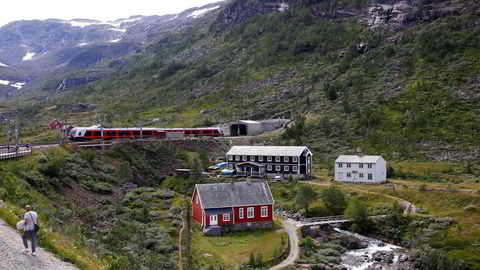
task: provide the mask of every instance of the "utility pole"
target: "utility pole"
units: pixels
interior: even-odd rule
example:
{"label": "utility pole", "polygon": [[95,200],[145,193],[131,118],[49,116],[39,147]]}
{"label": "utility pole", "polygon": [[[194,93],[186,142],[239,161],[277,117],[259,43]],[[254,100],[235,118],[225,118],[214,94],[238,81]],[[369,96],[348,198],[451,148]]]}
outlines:
{"label": "utility pole", "polygon": [[8,142],[7,151],[10,152],[10,146],[12,142],[12,136],[11,123],[11,119],[7,119],[7,138]]}
{"label": "utility pole", "polygon": [[16,144],[15,149],[17,153],[19,149],[19,125],[18,110],[17,111],[15,123],[15,134]]}

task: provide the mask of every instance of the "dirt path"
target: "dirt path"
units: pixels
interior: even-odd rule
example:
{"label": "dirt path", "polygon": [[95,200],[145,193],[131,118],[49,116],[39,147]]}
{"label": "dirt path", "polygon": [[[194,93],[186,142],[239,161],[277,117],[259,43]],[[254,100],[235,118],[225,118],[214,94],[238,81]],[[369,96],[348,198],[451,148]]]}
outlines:
{"label": "dirt path", "polygon": [[[183,248],[182,243],[182,239],[183,235],[182,235],[186,225],[183,216],[183,209],[181,213],[182,227],[179,233],[179,245],[178,243],[179,249],[179,269],[182,270],[183,270],[183,265],[182,248]],[[188,216],[187,218],[189,218]]]}
{"label": "dirt path", "polygon": [[284,221],[284,228],[287,233],[288,233],[290,245],[290,252],[288,257],[283,261],[279,264],[270,268],[269,270],[276,270],[284,268],[294,263],[297,259],[299,255],[299,241],[298,236],[296,231],[297,229],[297,222],[291,219],[289,219]]}
{"label": "dirt path", "polygon": [[77,269],[76,267],[69,263],[64,262],[42,248],[37,247],[36,256],[33,256],[28,253],[26,254],[22,253],[23,245],[21,235],[11,228],[2,220],[0,220],[0,269],[17,270],[49,270],[53,269],[58,270],[64,270]]}

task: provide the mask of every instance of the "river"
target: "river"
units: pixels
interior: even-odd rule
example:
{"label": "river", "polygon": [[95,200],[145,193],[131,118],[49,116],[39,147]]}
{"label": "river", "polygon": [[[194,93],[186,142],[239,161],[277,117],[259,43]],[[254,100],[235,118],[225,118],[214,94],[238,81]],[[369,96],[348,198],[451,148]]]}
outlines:
{"label": "river", "polygon": [[409,261],[409,257],[408,250],[399,246],[385,243],[379,240],[367,237],[354,233],[336,228],[333,229],[339,233],[351,236],[368,243],[367,247],[365,248],[348,251],[341,258],[341,264],[349,270],[364,270],[379,269],[386,270],[409,269],[411,268]]}

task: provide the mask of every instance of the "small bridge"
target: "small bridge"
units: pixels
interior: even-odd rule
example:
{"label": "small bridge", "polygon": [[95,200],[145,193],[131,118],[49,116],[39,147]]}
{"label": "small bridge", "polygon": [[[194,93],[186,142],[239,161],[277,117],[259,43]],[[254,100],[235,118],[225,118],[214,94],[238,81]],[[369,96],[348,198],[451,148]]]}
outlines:
{"label": "small bridge", "polygon": [[5,160],[7,160],[32,155],[32,149],[30,145],[23,144],[25,145],[0,145],[0,161]]}
{"label": "small bridge", "polygon": [[345,223],[350,221],[347,217],[343,215],[338,215],[340,216],[333,216],[321,217],[309,218],[301,219],[297,225],[297,227],[312,226],[319,225],[332,224]]}

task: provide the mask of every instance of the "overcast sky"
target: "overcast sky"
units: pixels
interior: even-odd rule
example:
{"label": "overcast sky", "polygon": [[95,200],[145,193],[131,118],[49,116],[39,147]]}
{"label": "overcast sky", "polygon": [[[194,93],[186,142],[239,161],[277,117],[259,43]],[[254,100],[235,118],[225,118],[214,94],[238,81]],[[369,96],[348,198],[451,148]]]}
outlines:
{"label": "overcast sky", "polygon": [[134,15],[158,15],[178,13],[189,8],[202,6],[209,3],[217,2],[220,0],[1,0],[0,17],[0,26],[12,21],[19,20],[46,19],[50,18],[67,19],[81,18],[101,20],[111,20]]}

